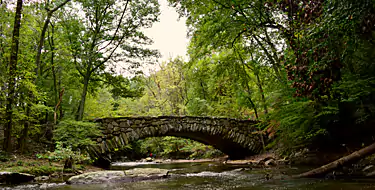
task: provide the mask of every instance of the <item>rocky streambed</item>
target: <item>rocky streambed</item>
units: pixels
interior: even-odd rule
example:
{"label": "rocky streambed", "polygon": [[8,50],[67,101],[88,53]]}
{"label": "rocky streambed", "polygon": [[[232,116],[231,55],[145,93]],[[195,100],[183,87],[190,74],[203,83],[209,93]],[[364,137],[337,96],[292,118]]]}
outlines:
{"label": "rocky streambed", "polygon": [[[194,160],[161,160],[147,159],[137,162],[126,162],[114,163],[110,170],[89,172],[73,176],[65,179],[64,182],[54,183],[48,179],[51,176],[43,176],[35,177],[29,174],[6,172],[0,173],[0,182],[5,184],[0,189],[63,189],[67,188],[72,189],[109,189],[114,188],[122,190],[131,189],[144,189],[146,184],[150,185],[150,189],[166,188],[171,189],[218,189],[237,187],[260,189],[264,189],[264,183],[271,181],[276,184],[287,181],[291,181],[292,186],[298,188],[304,188],[305,186],[299,182],[311,183],[311,179],[292,179],[286,177],[313,169],[300,166],[291,166],[289,161],[285,159],[278,159],[269,154],[245,160],[229,160],[224,158],[216,159]],[[375,166],[368,162],[365,167],[359,170],[364,174],[368,174],[355,178],[347,178],[344,180],[370,180],[370,183],[375,183],[369,176],[375,172]],[[332,174],[330,174],[323,180],[335,180],[335,176],[340,176],[340,171],[336,171]],[[359,185],[354,183],[353,187],[362,187],[362,182]],[[12,184],[24,182],[25,185],[12,185]],[[340,183],[332,186],[346,187]],[[314,183],[321,180],[321,179],[312,179]],[[283,187],[280,184],[274,188]],[[284,179],[282,180],[272,180],[274,179]],[[309,188],[312,189],[321,189],[319,188]]]}
{"label": "rocky streambed", "polygon": [[[148,180],[153,180],[167,178],[168,176],[169,170],[165,169],[153,168],[134,168],[134,169],[114,171],[102,171],[90,172],[82,174],[77,175],[69,178],[66,182],[60,183],[40,183],[40,181],[32,175],[23,173],[7,172],[0,172],[0,182],[8,185],[6,186],[2,186],[6,189],[43,189],[66,185],[75,185],[92,184],[115,183],[135,182],[139,181]],[[28,183],[27,182],[31,183],[27,185],[20,185],[18,186],[14,184]]]}

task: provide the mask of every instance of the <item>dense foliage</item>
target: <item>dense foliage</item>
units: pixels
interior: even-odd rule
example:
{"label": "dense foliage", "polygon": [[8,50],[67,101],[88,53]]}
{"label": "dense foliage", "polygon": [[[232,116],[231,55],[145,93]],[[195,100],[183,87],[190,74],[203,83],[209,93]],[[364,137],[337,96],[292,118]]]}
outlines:
{"label": "dense foliage", "polygon": [[[37,1],[25,2],[20,0],[16,2],[1,1],[0,10],[0,102],[1,127],[4,131],[3,149],[9,152],[18,149],[22,152],[30,142],[49,143],[52,148],[59,142],[59,149],[68,148],[75,151],[92,143],[91,138],[99,132],[97,126],[83,121],[102,117],[176,115],[216,116],[261,120],[265,123],[258,128],[270,134],[269,139],[275,141],[267,147],[278,144],[288,149],[296,146],[310,144],[317,146],[321,143],[336,146],[342,144],[360,144],[372,141],[371,135],[375,130],[371,126],[375,120],[375,78],[374,55],[375,3],[371,0],[328,0],[301,0],[293,1],[271,0],[234,1],[218,0],[168,0],[181,16],[186,17],[190,42],[188,49],[189,61],[179,58],[156,64],[149,75],[140,75],[137,69],[142,64],[155,63],[159,53],[146,47],[153,42],[143,33],[143,29],[151,27],[160,14],[157,0],[116,1],[112,0]],[[202,156],[202,150],[209,153],[213,149],[185,139],[166,137],[142,140],[135,147],[142,154],[152,151],[161,156],[170,155],[175,152],[183,153],[190,157]]]}

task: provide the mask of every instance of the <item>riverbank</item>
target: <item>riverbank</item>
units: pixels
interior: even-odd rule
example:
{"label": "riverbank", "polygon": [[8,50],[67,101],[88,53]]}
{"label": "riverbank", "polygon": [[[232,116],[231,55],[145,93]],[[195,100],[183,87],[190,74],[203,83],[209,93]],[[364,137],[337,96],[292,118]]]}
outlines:
{"label": "riverbank", "polygon": [[30,174],[35,177],[35,181],[44,182],[62,182],[71,177],[80,174],[89,172],[100,171],[104,170],[104,169],[88,164],[74,164],[72,169],[64,169],[64,161],[52,161],[45,159],[40,159],[22,155],[11,155],[9,160],[5,162],[0,162],[0,172],[10,172]]}
{"label": "riverbank", "polygon": [[[72,169],[64,169],[64,161],[53,161],[46,159],[39,159],[34,157],[21,155],[11,155],[9,160],[5,162],[0,162],[0,172],[11,172],[31,174],[31,175],[35,176],[35,181],[54,182],[61,182],[65,181],[70,177],[81,174],[90,172],[103,171],[104,169],[88,164],[74,164]],[[228,160],[227,156],[223,157],[207,159],[157,159],[149,160],[156,164],[167,163],[171,164],[178,163],[195,163],[212,162],[216,162],[222,164],[245,165],[251,164],[255,166],[260,164],[264,165],[273,166],[276,162],[276,156],[272,154],[262,154],[255,157],[250,158],[241,160]],[[268,160],[267,164],[264,163]]]}

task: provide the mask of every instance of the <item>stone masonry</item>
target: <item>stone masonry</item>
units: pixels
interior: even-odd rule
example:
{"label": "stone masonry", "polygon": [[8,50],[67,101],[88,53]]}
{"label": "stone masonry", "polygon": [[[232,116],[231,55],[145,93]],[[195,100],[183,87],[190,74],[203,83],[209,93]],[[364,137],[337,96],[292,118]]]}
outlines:
{"label": "stone masonry", "polygon": [[90,156],[109,163],[111,162],[111,155],[117,150],[121,150],[122,147],[130,142],[149,137],[172,136],[188,138],[206,144],[211,145],[226,154],[233,159],[243,158],[249,156],[259,153],[262,149],[262,143],[256,127],[257,121],[233,119],[229,118],[207,117],[179,116],[161,116],[157,117],[131,117],[109,118],[98,119],[94,121],[100,122],[103,135],[96,139],[98,144],[87,148]]}

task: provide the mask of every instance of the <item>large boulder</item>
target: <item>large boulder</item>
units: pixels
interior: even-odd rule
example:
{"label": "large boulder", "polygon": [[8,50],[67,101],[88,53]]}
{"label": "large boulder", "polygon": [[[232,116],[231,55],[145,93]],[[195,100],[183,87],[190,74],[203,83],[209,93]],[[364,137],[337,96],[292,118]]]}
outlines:
{"label": "large boulder", "polygon": [[0,183],[13,184],[17,184],[22,183],[29,182],[33,180],[34,180],[35,176],[34,176],[30,174],[21,173],[13,172],[0,172]]}
{"label": "large boulder", "polygon": [[129,182],[154,179],[159,179],[164,178],[168,176],[168,170],[155,168],[137,168],[133,169],[124,171],[105,171],[91,172],[71,177],[67,182],[69,184],[89,184],[113,182]]}

